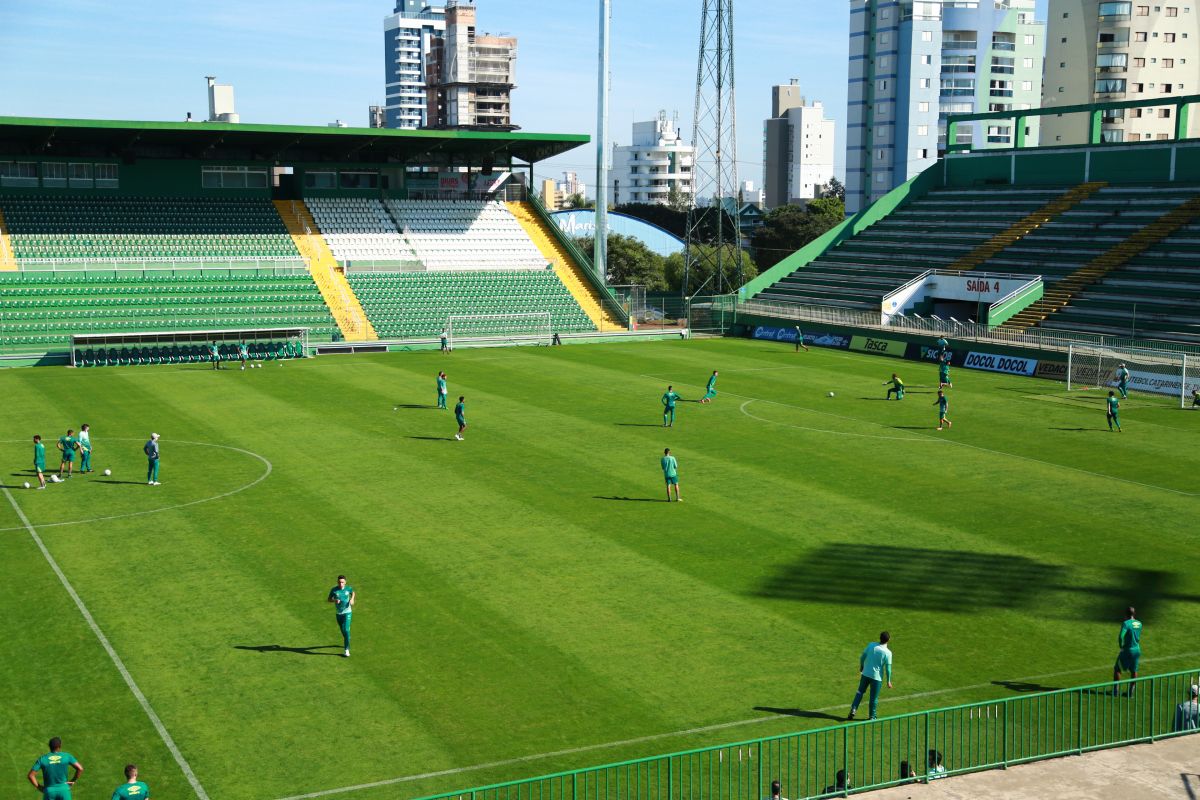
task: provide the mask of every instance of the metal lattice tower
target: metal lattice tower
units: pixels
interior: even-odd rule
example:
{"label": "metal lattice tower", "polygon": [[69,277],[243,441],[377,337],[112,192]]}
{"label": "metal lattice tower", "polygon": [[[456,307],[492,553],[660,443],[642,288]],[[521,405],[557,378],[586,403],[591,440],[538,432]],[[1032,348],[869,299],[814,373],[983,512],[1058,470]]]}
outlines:
{"label": "metal lattice tower", "polygon": [[[743,265],[741,245],[738,171],[737,167],[733,19],[733,0],[702,0],[701,32],[698,58],[692,144],[696,151],[693,171],[695,202],[688,213],[683,294],[688,297],[691,273],[709,274],[713,292],[719,294],[735,291],[741,286]],[[733,230],[726,230],[722,210],[725,197],[733,197]],[[699,253],[693,244],[715,244],[716,248]],[[735,266],[735,275],[731,281],[724,273],[731,266]],[[726,253],[727,245],[732,245],[732,251]],[[707,284],[703,285],[697,288],[697,295]]]}

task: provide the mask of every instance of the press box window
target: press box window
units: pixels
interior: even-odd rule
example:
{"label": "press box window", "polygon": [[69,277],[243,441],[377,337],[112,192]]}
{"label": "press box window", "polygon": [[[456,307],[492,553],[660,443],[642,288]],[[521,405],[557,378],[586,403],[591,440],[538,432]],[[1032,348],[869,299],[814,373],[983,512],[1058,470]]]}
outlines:
{"label": "press box window", "polygon": [[0,187],[31,188],[36,188],[38,184],[37,166],[36,162],[12,162],[0,161]]}

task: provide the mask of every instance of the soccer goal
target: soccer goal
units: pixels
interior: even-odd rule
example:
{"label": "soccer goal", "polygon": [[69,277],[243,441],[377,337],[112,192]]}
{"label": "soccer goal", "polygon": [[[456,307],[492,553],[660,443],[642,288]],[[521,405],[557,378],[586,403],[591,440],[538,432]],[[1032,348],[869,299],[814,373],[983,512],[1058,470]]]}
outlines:
{"label": "soccer goal", "polygon": [[446,329],[447,344],[452,349],[459,346],[551,345],[554,335],[551,312],[522,313],[483,315],[451,315],[447,318]]}
{"label": "soccer goal", "polygon": [[1191,406],[1193,392],[1200,389],[1200,358],[1186,354],[1130,348],[1116,348],[1087,345],[1072,345],[1068,351],[1067,380],[1068,391],[1115,388],[1118,384],[1118,372],[1122,364],[1129,371],[1128,387],[1133,390],[1168,396],[1178,396],[1182,407]]}

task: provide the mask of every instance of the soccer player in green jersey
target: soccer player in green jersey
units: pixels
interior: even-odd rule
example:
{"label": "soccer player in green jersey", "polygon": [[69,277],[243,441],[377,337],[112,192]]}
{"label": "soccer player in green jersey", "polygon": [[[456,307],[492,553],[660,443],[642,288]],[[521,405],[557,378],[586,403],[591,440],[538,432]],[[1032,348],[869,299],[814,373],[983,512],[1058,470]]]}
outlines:
{"label": "soccer player in green jersey", "polygon": [[138,769],[136,765],[130,764],[124,768],[124,774],[126,778],[126,782],[117,787],[110,800],[144,800],[152,796],[148,785],[138,779]]}
{"label": "soccer player in green jersey", "polygon": [[666,448],[661,459],[661,465],[664,475],[666,485],[667,501],[671,502],[671,492],[673,486],[674,488],[676,502],[681,502],[679,491],[678,468],[677,460],[671,453],[670,449]]}
{"label": "soccer player in green jersey", "polygon": [[[71,787],[78,781],[84,770],[82,766],[71,754],[62,752],[61,738],[55,737],[49,740],[50,752],[37,759],[29,771],[27,777],[30,783],[48,800],[71,800]],[[42,780],[39,785],[36,773],[40,770],[42,774]],[[68,780],[68,769],[74,769],[74,775]]]}
{"label": "soccer player in green jersey", "polygon": [[220,356],[218,346],[214,340],[209,346],[210,359],[213,365],[213,369],[220,369]]}
{"label": "soccer player in green jersey", "polygon": [[75,455],[79,445],[77,439],[75,438],[73,429],[68,429],[67,434],[58,440],[57,447],[62,454],[58,473],[61,478],[65,470],[67,478],[71,477],[73,468]]}
{"label": "soccer player in green jersey", "polygon": [[[1142,633],[1142,622],[1136,619],[1135,607],[1131,606],[1127,608],[1127,616],[1122,625],[1118,634],[1119,651],[1114,668],[1113,679],[1115,684],[1121,680],[1122,671],[1127,671],[1134,680],[1138,677],[1138,669],[1141,651],[1140,646],[1140,637]],[[1130,683],[1128,696],[1133,696],[1135,684]],[[1117,696],[1118,692],[1117,686],[1114,685],[1113,696]]]}
{"label": "soccer player in green jersey", "polygon": [[1115,395],[1115,392],[1110,390],[1106,401],[1107,405],[1106,417],[1110,432],[1114,430],[1114,424],[1116,432],[1121,432],[1121,426],[1119,420],[1119,401]]}
{"label": "soccer player in green jersey", "polygon": [[91,461],[92,450],[90,436],[90,425],[83,423],[77,437],[78,446],[80,457],[81,474],[92,472]]}
{"label": "soccer player in green jersey", "polygon": [[447,409],[447,399],[448,391],[445,371],[439,371],[436,382],[437,388],[437,402],[436,407],[443,410]]}
{"label": "soccer player in green jersey", "polygon": [[147,441],[143,448],[148,460],[147,485],[157,486],[161,484],[158,481],[160,455],[159,444],[159,434],[152,432],[150,440]]}
{"label": "soccer player in green jersey", "polygon": [[1192,404],[1192,408],[1200,407],[1200,389],[1194,389],[1192,393],[1193,402]]}
{"label": "soccer player in green jersey", "polygon": [[455,439],[460,441],[464,440],[464,434],[467,427],[467,423],[465,417],[465,400],[464,396],[460,396],[454,410],[456,421],[458,425],[458,431],[455,436]]}
{"label": "soccer player in green jersey", "polygon": [[451,351],[448,342],[448,334],[445,328],[441,332],[439,337],[440,341],[440,351],[444,353]]}
{"label": "soccer player in green jersey", "polygon": [[804,334],[799,326],[794,326],[796,336],[795,349],[797,353],[802,347],[806,353],[810,350],[804,343]]}
{"label": "soccer player in green jersey", "polygon": [[888,689],[893,688],[892,677],[892,654],[888,646],[890,639],[890,633],[885,631],[880,634],[879,643],[869,643],[860,656],[859,685],[847,717],[848,721],[854,718],[865,693],[869,690],[869,707],[870,719],[876,719],[878,700],[883,681],[886,680]]}
{"label": "soccer player in green jersey", "polygon": [[952,427],[952,423],[947,419],[948,405],[948,400],[943,391],[939,390],[937,399],[933,403],[939,407],[938,431],[943,430],[943,425],[947,428]]}
{"label": "soccer player in green jersey", "polygon": [[344,641],[344,657],[350,657],[350,635],[353,607],[356,597],[355,589],[348,585],[345,575],[338,575],[337,584],[328,592],[328,602],[335,604],[337,622]]}
{"label": "soccer player in green jersey", "polygon": [[702,403],[710,403],[717,395],[717,391],[715,387],[718,375],[718,371],[714,370],[707,383],[706,388],[706,393],[700,401]]}
{"label": "soccer player in green jersey", "polygon": [[950,361],[948,356],[943,356],[939,362],[939,389],[946,387],[954,388],[950,378]]}
{"label": "soccer player in green jersey", "polygon": [[886,399],[890,400],[892,395],[895,394],[897,400],[902,400],[904,396],[904,384],[897,374],[893,373],[890,380],[883,383],[885,386],[892,383],[892,388],[888,389],[887,395]]}
{"label": "soccer player in green jersey", "polygon": [[673,391],[673,387],[670,384],[661,399],[664,408],[663,419],[663,427],[673,427],[676,405],[677,401],[681,399],[679,395]]}
{"label": "soccer player in green jersey", "polygon": [[40,435],[34,435],[33,439],[34,447],[34,462],[33,464],[39,483],[38,489],[46,489],[46,483],[44,476],[45,466],[45,447],[41,439]]}
{"label": "soccer player in green jersey", "polygon": [[245,342],[241,342],[238,347],[238,354],[241,365],[241,370],[244,371],[249,357],[248,348]]}
{"label": "soccer player in green jersey", "polygon": [[1118,385],[1118,389],[1123,400],[1128,398],[1127,390],[1130,373],[1125,364],[1119,364],[1115,374]]}

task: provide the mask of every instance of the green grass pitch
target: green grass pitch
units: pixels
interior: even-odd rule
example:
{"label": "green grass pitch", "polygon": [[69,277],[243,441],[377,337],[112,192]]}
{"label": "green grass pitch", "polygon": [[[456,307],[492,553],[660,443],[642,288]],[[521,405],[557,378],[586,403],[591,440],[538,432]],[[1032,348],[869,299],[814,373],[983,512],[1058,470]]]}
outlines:
{"label": "green grass pitch", "polygon": [[[367,800],[403,797],[819,725],[846,713],[861,648],[884,628],[892,631],[897,684],[880,710],[887,714],[1109,678],[1122,608],[1134,601],[1146,623],[1144,675],[1200,664],[1195,628],[1200,573],[1196,568],[1200,416],[1163,397],[1135,396],[1123,405],[1124,434],[1107,432],[1101,395],[1019,377],[955,369],[948,431],[936,433],[935,366],[746,339],[325,358],[216,374],[202,367],[13,370],[0,373],[5,401],[0,426],[0,558],[8,585],[0,597],[0,797],[25,795],[24,774],[52,734],[87,767],[77,798],[108,798],[125,762],[136,761],[158,797],[191,796],[185,776],[8,501],[25,513],[213,800],[275,800],[357,784],[452,771],[333,796]],[[34,432],[51,442],[83,421],[92,424],[97,473],[42,492],[21,489]],[[325,594],[342,571],[358,591],[352,658],[337,658],[339,637]],[[681,403],[675,428],[662,429],[659,399],[669,381],[691,402],[713,369],[721,370],[715,404]],[[467,395],[467,441],[455,442],[452,412],[432,409],[437,369],[449,373],[451,398]],[[679,457],[683,504],[665,503],[659,457],[666,445]],[[146,487],[141,445],[152,430],[162,434],[162,487]],[[883,381],[896,369],[910,386],[904,402],[885,402]]]}

